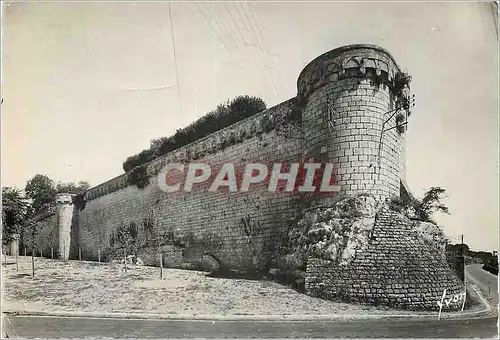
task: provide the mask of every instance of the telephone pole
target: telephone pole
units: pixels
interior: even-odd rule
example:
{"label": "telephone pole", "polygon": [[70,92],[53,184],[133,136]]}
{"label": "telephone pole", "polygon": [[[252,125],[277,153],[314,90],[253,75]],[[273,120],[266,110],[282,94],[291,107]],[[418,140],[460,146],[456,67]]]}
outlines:
{"label": "telephone pole", "polygon": [[461,250],[463,265],[463,275],[464,285],[464,289],[466,289],[466,286],[467,282],[465,277],[466,275],[465,266],[466,268],[464,249],[464,236],[465,235],[461,234]]}

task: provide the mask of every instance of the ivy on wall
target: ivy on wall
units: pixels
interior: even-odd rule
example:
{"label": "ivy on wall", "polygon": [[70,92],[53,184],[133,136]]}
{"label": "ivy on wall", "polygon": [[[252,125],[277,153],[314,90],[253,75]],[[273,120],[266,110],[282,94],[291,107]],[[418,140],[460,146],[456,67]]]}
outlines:
{"label": "ivy on wall", "polygon": [[403,114],[399,113],[396,117],[396,125],[398,133],[401,134],[405,132],[406,127],[404,124],[405,120],[405,116]]}
{"label": "ivy on wall", "polygon": [[128,157],[123,164],[123,170],[126,172],[130,171],[139,166],[149,162],[156,158],[167,154],[186,145],[251,116],[266,109],[266,104],[262,99],[246,95],[237,97],[231,101],[218,105],[216,109],[212,111],[185,128],[177,130],[173,136],[160,138],[152,140],[149,149],[144,150],[138,154]]}
{"label": "ivy on wall", "polygon": [[137,188],[142,189],[146,187],[149,183],[149,176],[148,178],[147,170],[145,165],[142,165],[135,168],[129,173],[127,177],[127,181],[129,185],[135,185]]}
{"label": "ivy on wall", "polygon": [[303,139],[302,120],[302,111],[305,106],[307,102],[303,97],[297,96],[292,101],[289,109],[285,115],[279,115],[276,120],[276,125],[275,127],[278,134],[287,139],[291,138],[296,139]]}
{"label": "ivy on wall", "polygon": [[86,192],[75,195],[73,198],[73,204],[77,209],[81,211],[82,210],[85,208],[86,202],[84,195],[86,194],[84,193]]}
{"label": "ivy on wall", "polygon": [[410,99],[406,93],[406,91],[409,87],[412,77],[408,74],[404,72],[399,72],[395,74],[394,78],[390,84],[390,88],[396,100],[396,107],[400,107],[407,111],[409,110],[410,103]]}

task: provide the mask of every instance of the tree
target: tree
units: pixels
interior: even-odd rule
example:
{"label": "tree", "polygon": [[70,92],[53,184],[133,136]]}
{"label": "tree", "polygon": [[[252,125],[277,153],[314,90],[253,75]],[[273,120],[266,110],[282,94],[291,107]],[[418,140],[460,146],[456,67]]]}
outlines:
{"label": "tree", "polygon": [[121,253],[123,254],[125,269],[127,272],[127,266],[128,256],[131,255],[137,256],[138,236],[138,230],[137,225],[132,221],[128,226],[122,223],[120,224],[115,233],[112,233],[111,238],[111,245],[113,249],[117,252],[118,257],[120,257]]}
{"label": "tree", "polygon": [[32,200],[32,207],[35,213],[41,212],[43,210],[52,203],[54,202],[57,191],[55,187],[54,183],[50,178],[45,175],[37,174],[32,179],[27,182],[25,189],[26,197]]}
{"label": "tree", "polygon": [[2,187],[2,244],[5,245],[13,240],[15,234],[19,234],[27,216],[29,208],[29,205],[19,189],[10,187]]}
{"label": "tree", "polygon": [[3,244],[6,244],[13,240],[15,234],[21,234],[24,238],[22,241],[25,246],[30,245],[32,257],[32,276],[34,277],[35,272],[34,257],[34,246],[37,229],[36,223],[32,219],[33,213],[33,209],[26,198],[22,196],[21,192],[19,189],[7,187],[2,187],[2,240]]}
{"label": "tree", "polygon": [[73,182],[59,182],[56,186],[56,192],[59,193],[79,194],[87,190],[90,186],[90,184],[86,181],[80,181],[76,184]]}
{"label": "tree", "polygon": [[420,218],[424,220],[428,220],[432,221],[431,217],[434,213],[438,211],[449,215],[449,210],[441,201],[446,191],[442,188],[438,187],[431,187],[425,194],[419,205],[418,204],[417,214]]}
{"label": "tree", "polygon": [[423,199],[412,197],[408,200],[401,200],[400,198],[396,198],[391,201],[391,208],[397,211],[407,214],[410,218],[433,223],[436,224],[432,217],[438,211],[449,215],[449,209],[441,201],[445,194],[446,190],[440,187],[431,187],[424,195]]}
{"label": "tree", "polygon": [[31,218],[33,211],[30,206],[27,216],[28,216],[23,226],[24,230],[24,236],[27,238],[22,241],[26,247],[30,247],[31,254],[32,272],[33,279],[35,275],[35,267],[34,258],[35,254],[36,236],[38,232],[38,227],[36,222]]}

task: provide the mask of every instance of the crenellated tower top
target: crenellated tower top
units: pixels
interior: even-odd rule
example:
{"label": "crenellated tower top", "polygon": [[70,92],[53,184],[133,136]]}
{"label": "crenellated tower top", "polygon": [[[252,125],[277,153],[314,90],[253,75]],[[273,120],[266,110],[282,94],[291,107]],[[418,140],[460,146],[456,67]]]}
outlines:
{"label": "crenellated tower top", "polygon": [[297,81],[298,101],[302,107],[302,116],[304,131],[304,154],[306,158],[318,158],[333,163],[337,170],[336,181],[341,187],[341,195],[354,195],[362,193],[374,194],[382,199],[399,195],[401,182],[404,178],[405,159],[404,138],[409,110],[412,105],[409,90],[410,77],[402,71],[393,57],[388,51],[378,46],[357,44],[339,47],[323,54],[311,61],[300,74]]}

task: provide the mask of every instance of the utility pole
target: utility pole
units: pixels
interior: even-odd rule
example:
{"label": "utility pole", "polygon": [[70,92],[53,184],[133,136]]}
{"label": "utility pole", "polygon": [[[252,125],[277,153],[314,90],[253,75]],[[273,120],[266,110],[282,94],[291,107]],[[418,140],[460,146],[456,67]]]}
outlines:
{"label": "utility pole", "polygon": [[463,270],[464,288],[466,291],[466,285],[467,283],[465,278],[466,274],[465,267],[466,266],[465,262],[464,245],[464,236],[465,235],[461,234],[461,250],[463,265]]}
{"label": "utility pole", "polygon": [[500,15],[500,11],[499,2],[500,1],[496,0],[492,2],[493,21],[493,23],[494,23],[497,36],[497,40],[498,38],[498,16]]}

